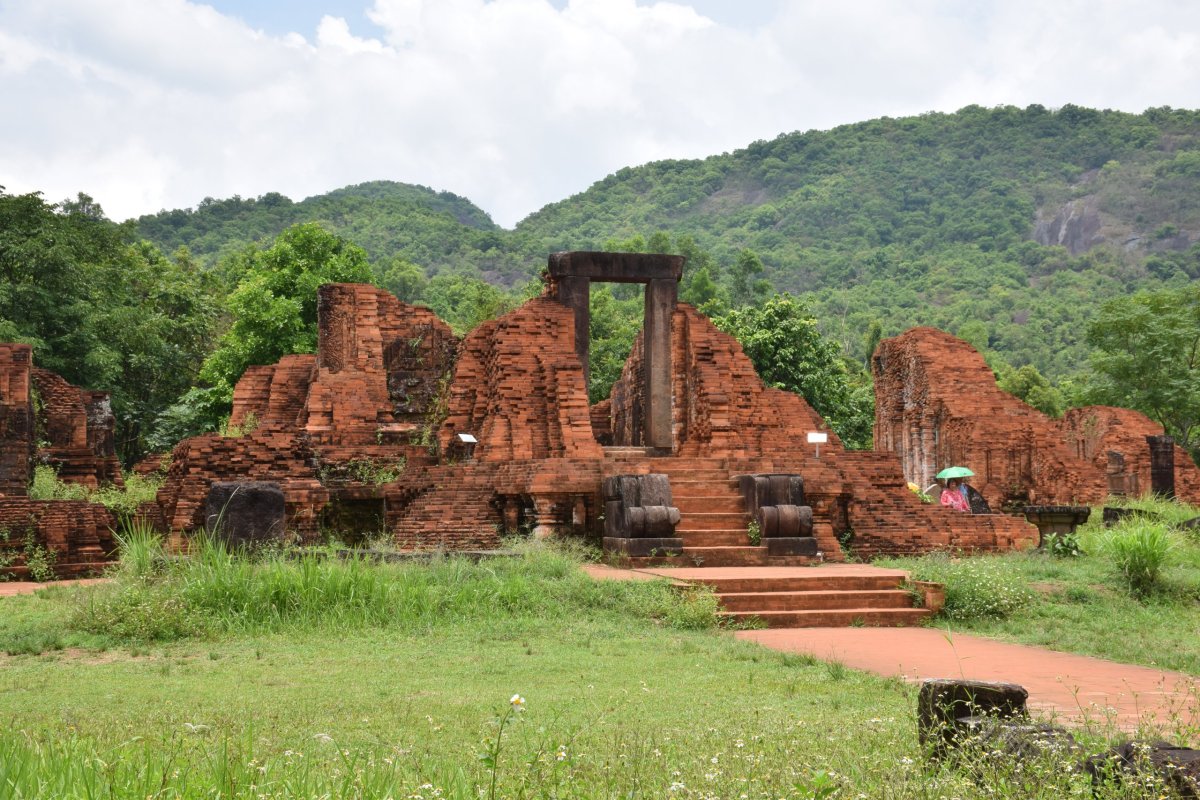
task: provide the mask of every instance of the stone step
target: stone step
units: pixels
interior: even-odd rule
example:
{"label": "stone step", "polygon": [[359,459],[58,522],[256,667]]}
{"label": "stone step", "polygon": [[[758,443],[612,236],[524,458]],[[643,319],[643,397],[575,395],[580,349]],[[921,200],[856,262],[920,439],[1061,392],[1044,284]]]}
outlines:
{"label": "stone step", "polygon": [[728,483],[729,479],[728,471],[723,469],[685,468],[672,467],[666,472],[670,477],[672,484],[677,480],[682,481],[708,481],[720,483]]}
{"label": "stone step", "polygon": [[671,479],[670,484],[673,498],[696,497],[715,497],[719,496],[735,498],[741,498],[740,490],[725,481],[691,480],[679,480]]}
{"label": "stone step", "polygon": [[817,610],[741,612],[736,611],[720,612],[723,617],[738,621],[759,620],[769,628],[851,627],[856,626],[885,627],[917,626],[932,614],[929,610],[912,608],[846,608]]}
{"label": "stone step", "polygon": [[688,496],[676,496],[673,491],[672,501],[685,518],[692,514],[717,513],[737,513],[745,516],[744,503],[740,496],[722,495]]}
{"label": "stone step", "polygon": [[729,594],[763,592],[845,591],[880,591],[897,589],[903,582],[903,575],[826,575],[815,569],[812,575],[762,578],[753,577],[721,578],[698,577],[689,579],[712,587],[717,594]]}
{"label": "stone step", "polygon": [[714,512],[706,513],[684,512],[681,507],[681,521],[677,527],[677,531],[730,530],[739,530],[745,532],[750,520],[747,514],[740,512]]}
{"label": "stone step", "polygon": [[871,608],[880,609],[913,608],[913,597],[908,592],[896,589],[888,590],[839,590],[821,591],[776,591],[718,594],[719,600],[726,611],[737,612],[790,611],[813,610],[855,609]]}
{"label": "stone step", "polygon": [[711,567],[726,566],[764,566],[769,565],[767,549],[763,547],[754,547],[747,544],[743,546],[688,546],[685,541],[683,552],[683,560],[699,566]]}
{"label": "stone step", "polygon": [[684,545],[693,547],[714,546],[749,546],[750,542],[745,528],[733,529],[723,529],[689,530],[677,528],[676,535],[684,540]]}

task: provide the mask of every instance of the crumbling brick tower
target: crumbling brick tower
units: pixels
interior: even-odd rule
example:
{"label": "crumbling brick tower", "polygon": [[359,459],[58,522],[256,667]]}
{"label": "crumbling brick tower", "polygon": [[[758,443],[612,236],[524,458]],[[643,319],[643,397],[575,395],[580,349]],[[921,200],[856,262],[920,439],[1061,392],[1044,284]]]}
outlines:
{"label": "crumbling brick tower", "polygon": [[[982,356],[965,342],[937,329],[920,327],[881,342],[872,358],[876,397],[875,447],[899,455],[906,479],[925,487],[944,466],[962,465],[977,473],[972,483],[994,508],[1016,505],[1097,504],[1111,494],[1136,494],[1150,489],[1150,459],[1146,436],[1161,436],[1163,428],[1136,411],[1101,406],[1069,410],[1062,420],[1054,420],[1000,389]],[[1175,484],[1178,497],[1200,501],[1200,473],[1182,448],[1175,448]]]}

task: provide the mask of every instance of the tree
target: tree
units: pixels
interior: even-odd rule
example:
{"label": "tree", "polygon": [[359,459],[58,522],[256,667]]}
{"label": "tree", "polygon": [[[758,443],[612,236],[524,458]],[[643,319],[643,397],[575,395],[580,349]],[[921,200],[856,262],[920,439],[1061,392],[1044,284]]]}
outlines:
{"label": "tree", "polygon": [[481,323],[510,311],[518,305],[521,298],[516,294],[506,292],[498,287],[477,278],[451,273],[441,273],[430,279],[424,294],[424,299],[428,306],[459,335],[465,335]]}
{"label": "tree", "polygon": [[210,342],[216,319],[214,285],[183,250],[170,260],[150,243],[134,241],[131,226],[111,223],[95,200],[83,194],[55,206],[45,204],[37,193],[10,197],[0,193],[0,340],[25,342],[33,345],[36,364],[57,372],[73,384],[109,392],[117,422],[115,433],[118,454],[127,465],[145,453],[147,435],[157,414],[192,383]]}
{"label": "tree", "polygon": [[410,304],[421,300],[428,284],[428,279],[423,269],[399,255],[393,257],[386,267],[381,271],[380,280],[381,285],[399,299]]}
{"label": "tree", "polygon": [[874,408],[869,378],[861,374],[854,382],[837,346],[818,332],[816,320],[803,302],[786,294],[774,296],[761,305],[733,310],[713,322],[721,329],[737,338],[763,381],[771,386],[802,395],[850,447],[870,447]]}
{"label": "tree", "polygon": [[1055,387],[1032,365],[1026,365],[1015,369],[1006,364],[1002,364],[999,371],[998,384],[999,388],[1015,396],[1031,406],[1052,417],[1061,417],[1066,409],[1064,395]]}
{"label": "tree", "polygon": [[738,254],[734,265],[730,273],[730,288],[731,302],[735,307],[752,305],[762,301],[769,293],[771,289],[769,282],[764,279],[765,267],[759,257],[753,250],[743,249]]}
{"label": "tree", "polygon": [[[233,321],[201,368],[200,378],[212,390],[210,398],[226,409],[232,398],[233,387],[248,366],[271,364],[286,354],[315,352],[317,340],[317,290],[320,285],[332,282],[371,283],[372,277],[366,254],[361,248],[313,223],[305,223],[286,229],[268,249],[244,251],[235,256],[225,273],[239,279],[237,286],[225,301],[225,311]],[[210,418],[203,421],[209,426],[214,421]]]}
{"label": "tree", "polygon": [[1141,411],[1162,424],[1166,432],[1195,455],[1200,437],[1200,286],[1190,285],[1180,289],[1138,293],[1128,298],[1115,299],[1105,303],[1087,331],[1087,340],[1095,349],[1091,359],[1094,376],[1086,394],[1093,401],[1129,407]]}

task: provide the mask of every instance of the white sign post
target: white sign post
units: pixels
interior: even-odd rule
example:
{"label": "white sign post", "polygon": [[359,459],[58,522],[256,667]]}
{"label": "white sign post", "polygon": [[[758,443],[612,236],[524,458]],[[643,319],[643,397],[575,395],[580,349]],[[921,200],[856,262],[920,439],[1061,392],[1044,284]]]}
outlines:
{"label": "white sign post", "polygon": [[820,448],[820,444],[828,442],[828,434],[824,432],[808,432],[807,437],[807,442],[816,446],[816,458],[819,459]]}

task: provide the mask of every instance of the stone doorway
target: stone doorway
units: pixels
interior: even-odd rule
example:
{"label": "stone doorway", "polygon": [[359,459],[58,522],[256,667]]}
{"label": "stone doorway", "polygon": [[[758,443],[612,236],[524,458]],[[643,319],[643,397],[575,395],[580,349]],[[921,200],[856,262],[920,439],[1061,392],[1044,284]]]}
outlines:
{"label": "stone doorway", "polygon": [[548,265],[552,297],[575,311],[575,348],[583,367],[586,387],[589,376],[590,326],[590,286],[593,281],[620,283],[639,283],[645,286],[644,315],[644,362],[643,389],[644,441],[648,447],[665,451],[672,450],[671,326],[685,257],[673,255],[606,252],[573,251],[551,254]]}

